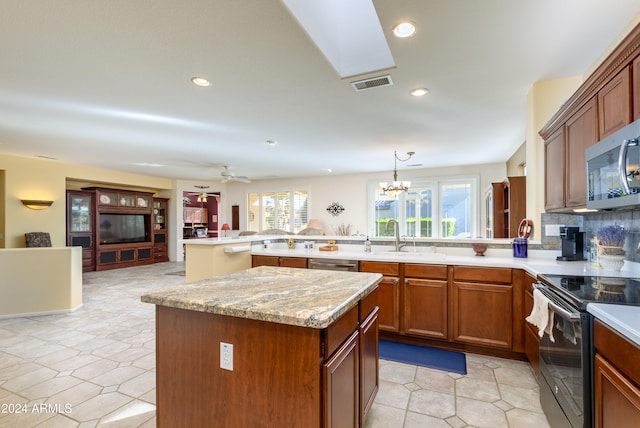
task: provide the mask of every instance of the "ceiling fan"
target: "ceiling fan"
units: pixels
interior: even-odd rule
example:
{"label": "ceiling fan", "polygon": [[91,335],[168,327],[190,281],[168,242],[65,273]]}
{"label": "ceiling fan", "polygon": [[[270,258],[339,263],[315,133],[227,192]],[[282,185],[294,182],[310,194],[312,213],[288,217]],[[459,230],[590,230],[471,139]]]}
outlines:
{"label": "ceiling fan", "polygon": [[230,181],[234,181],[244,183],[249,183],[251,182],[249,178],[245,176],[237,176],[231,171],[229,166],[223,166],[224,170],[220,172],[222,177],[221,183],[225,183]]}

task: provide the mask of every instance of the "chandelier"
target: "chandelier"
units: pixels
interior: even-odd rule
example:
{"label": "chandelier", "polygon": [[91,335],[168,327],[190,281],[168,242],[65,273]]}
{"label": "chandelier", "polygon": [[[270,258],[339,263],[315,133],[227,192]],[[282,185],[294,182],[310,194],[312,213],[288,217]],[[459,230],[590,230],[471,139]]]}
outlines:
{"label": "chandelier", "polygon": [[[208,196],[206,192],[203,191],[199,193],[197,198],[197,202],[202,203],[207,202],[208,199],[207,198]],[[194,187],[198,188],[202,190],[209,188],[211,186],[205,185],[195,185]]]}
{"label": "chandelier", "polygon": [[409,188],[412,182],[408,181],[398,181],[397,176],[397,161],[406,162],[416,153],[412,151],[407,153],[407,157],[403,159],[398,156],[396,151],[394,151],[394,168],[393,181],[392,183],[384,182],[380,182],[379,185],[384,193],[390,192],[396,194],[400,192],[406,192]]}

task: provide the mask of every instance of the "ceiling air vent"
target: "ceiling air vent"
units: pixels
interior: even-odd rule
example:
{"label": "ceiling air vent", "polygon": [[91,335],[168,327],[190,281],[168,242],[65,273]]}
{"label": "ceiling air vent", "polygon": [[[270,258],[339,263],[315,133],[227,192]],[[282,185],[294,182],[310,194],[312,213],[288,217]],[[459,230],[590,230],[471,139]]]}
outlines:
{"label": "ceiling air vent", "polygon": [[383,86],[392,85],[393,83],[390,75],[386,75],[384,76],[380,76],[358,81],[352,82],[351,83],[355,90],[359,91],[368,89]]}

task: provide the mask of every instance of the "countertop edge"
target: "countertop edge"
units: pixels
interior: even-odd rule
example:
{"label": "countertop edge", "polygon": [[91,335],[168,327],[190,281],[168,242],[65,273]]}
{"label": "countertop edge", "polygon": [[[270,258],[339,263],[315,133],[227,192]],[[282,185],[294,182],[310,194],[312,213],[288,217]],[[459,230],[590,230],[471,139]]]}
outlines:
{"label": "countertop edge", "polygon": [[635,344],[640,346],[640,307],[600,303],[591,303],[587,305],[587,311]]}

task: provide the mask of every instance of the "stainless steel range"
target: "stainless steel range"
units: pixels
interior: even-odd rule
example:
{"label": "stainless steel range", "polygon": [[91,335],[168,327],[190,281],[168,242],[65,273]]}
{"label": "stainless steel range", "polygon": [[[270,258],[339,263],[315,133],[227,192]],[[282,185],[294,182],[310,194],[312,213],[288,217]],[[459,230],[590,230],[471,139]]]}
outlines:
{"label": "stainless steel range", "polygon": [[624,278],[589,276],[539,275],[539,282],[535,287],[551,300],[549,307],[554,314],[554,321],[551,335],[544,334],[540,341],[540,366],[542,377],[540,384],[540,398],[542,406],[553,428],[591,428],[593,424],[593,362],[594,352],[592,336],[593,326],[593,316],[586,311],[587,304],[593,302],[623,304],[640,306],[640,280]]}

